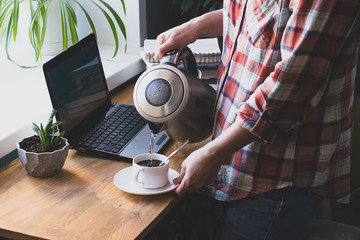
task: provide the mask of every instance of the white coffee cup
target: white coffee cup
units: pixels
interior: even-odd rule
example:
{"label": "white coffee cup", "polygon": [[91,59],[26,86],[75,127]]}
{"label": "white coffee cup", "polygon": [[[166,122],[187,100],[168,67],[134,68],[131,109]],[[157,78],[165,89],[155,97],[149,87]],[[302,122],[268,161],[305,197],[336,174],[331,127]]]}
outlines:
{"label": "white coffee cup", "polygon": [[161,166],[149,167],[151,166],[143,166],[139,165],[139,162],[150,159],[163,161],[167,158],[165,155],[153,153],[153,154],[148,153],[144,153],[138,155],[133,158],[132,166],[133,176],[134,181],[141,185],[142,187],[147,188],[159,188],[165,186],[168,182],[169,162]]}

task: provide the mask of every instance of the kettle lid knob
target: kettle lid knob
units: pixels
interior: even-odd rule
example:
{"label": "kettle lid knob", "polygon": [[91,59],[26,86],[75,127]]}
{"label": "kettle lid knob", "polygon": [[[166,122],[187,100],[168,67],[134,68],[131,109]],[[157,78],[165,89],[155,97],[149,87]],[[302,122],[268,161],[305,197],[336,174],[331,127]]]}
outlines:
{"label": "kettle lid knob", "polygon": [[142,117],[151,122],[157,123],[161,122],[162,123],[175,116],[177,111],[185,102],[187,94],[186,89],[188,85],[186,77],[182,71],[175,66],[168,64],[160,64],[148,69],[143,73],[141,75],[136,82],[133,93],[133,98],[135,107]]}
{"label": "kettle lid knob", "polygon": [[166,104],[170,99],[172,94],[172,90],[171,86],[168,81],[165,80],[161,78],[159,78],[151,81],[147,86],[145,92],[145,96],[148,103],[154,106],[161,106]]}

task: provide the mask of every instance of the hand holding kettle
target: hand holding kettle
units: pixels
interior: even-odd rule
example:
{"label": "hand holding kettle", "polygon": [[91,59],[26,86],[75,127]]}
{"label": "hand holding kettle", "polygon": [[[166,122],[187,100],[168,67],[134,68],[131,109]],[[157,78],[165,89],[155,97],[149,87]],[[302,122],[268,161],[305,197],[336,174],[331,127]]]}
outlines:
{"label": "hand holding kettle", "polygon": [[[197,142],[203,140],[211,135],[213,130],[213,113],[216,95],[215,90],[197,77],[197,66],[194,56],[189,48],[184,48],[177,52],[171,52],[163,57],[159,65],[150,68],[143,73],[136,82],[133,94],[134,103],[137,110],[149,123],[150,128],[155,132],[161,131],[165,130],[172,139],[182,142],[188,139],[192,142]],[[183,62],[184,66],[184,70],[179,69],[176,64],[179,60],[179,58],[186,50],[189,54]]]}
{"label": "hand holding kettle", "polygon": [[[195,33],[192,33],[187,26],[185,22],[183,25],[177,26],[162,33],[157,37],[157,41],[159,46],[157,51],[155,54],[154,58],[158,61],[169,52],[174,49],[182,49],[192,43],[197,39],[195,35]],[[187,56],[185,52],[183,55],[179,57],[180,61],[186,58]]]}

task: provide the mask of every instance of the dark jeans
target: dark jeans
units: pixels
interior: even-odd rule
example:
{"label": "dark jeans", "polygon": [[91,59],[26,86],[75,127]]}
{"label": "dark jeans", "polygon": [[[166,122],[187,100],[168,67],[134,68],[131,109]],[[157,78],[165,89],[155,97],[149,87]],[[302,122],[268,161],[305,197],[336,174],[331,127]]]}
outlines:
{"label": "dark jeans", "polygon": [[244,240],[253,239],[260,240],[291,240],[302,239],[303,234],[311,223],[313,218],[316,214],[322,198],[311,191],[303,188],[288,187],[280,190],[276,190],[253,197],[229,202],[222,202],[212,199],[200,192],[193,193],[185,196],[175,208],[171,211],[165,217],[151,232],[144,240],[225,240],[229,239]]}
{"label": "dark jeans", "polygon": [[291,240],[303,239],[307,229],[311,224],[313,219],[316,215],[323,198],[310,190],[305,188],[291,187],[287,187],[282,189],[272,191],[252,197],[231,202],[229,204],[226,216],[226,220],[221,239],[228,240]]}

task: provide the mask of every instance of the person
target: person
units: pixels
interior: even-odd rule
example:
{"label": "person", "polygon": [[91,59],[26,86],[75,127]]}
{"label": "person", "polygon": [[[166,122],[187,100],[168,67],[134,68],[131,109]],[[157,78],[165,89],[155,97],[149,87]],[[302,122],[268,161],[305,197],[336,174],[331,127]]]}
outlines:
{"label": "person", "polygon": [[349,203],[350,156],[356,64],[360,40],[360,0],[241,0],[235,1],[225,0],[222,9],[204,14],[160,34],[157,38],[159,46],[155,56],[158,61],[171,49],[181,49],[201,37],[223,36],[222,56],[218,70],[218,92],[214,116],[216,121],[212,140],[188,156],[182,164],[180,175],[174,182],[178,185],[176,193],[182,196],[204,187],[211,198],[229,202],[222,239],[303,239],[306,232],[324,197],[339,203]]}

